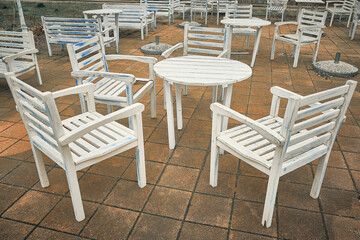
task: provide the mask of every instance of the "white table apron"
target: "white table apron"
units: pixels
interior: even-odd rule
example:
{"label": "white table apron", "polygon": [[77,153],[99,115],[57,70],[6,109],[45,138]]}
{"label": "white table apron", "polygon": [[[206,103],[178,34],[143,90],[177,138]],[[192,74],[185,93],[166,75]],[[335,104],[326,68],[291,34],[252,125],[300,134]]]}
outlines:
{"label": "white table apron", "polygon": [[[216,87],[220,85],[224,87],[225,92],[223,105],[230,107],[233,84],[244,80],[248,78],[252,75],[252,69],[247,65],[238,61],[225,58],[221,58],[204,56],[184,56],[180,57],[170,58],[159,62],[154,65],[154,71],[159,77],[163,78],[164,86],[164,96],[166,104],[168,131],[169,148],[173,149],[175,145],[174,114],[172,96],[172,85],[175,84],[176,92],[177,125],[178,129],[182,129],[182,117],[181,94],[181,85],[212,86]],[[227,118],[223,120],[223,129],[227,128]],[[216,101],[213,97],[213,102]]]}
{"label": "white table apron", "polygon": [[262,27],[271,25],[271,21],[267,21],[257,18],[253,17],[255,18],[247,19],[225,19],[221,20],[221,23],[226,25],[230,27],[230,29],[229,44],[231,50],[232,34],[234,26],[235,27],[256,27],[257,29],[254,46],[252,57],[251,66],[252,68],[254,65],[260,41],[262,29]]}

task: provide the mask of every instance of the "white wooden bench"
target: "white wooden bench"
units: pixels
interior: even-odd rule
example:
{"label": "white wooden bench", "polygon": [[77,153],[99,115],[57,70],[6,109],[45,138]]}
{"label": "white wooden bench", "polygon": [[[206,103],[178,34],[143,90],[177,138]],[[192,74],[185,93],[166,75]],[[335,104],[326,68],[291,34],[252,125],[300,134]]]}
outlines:
{"label": "white wooden bench", "polygon": [[63,18],[47,17],[41,16],[42,23],[46,38],[48,48],[49,56],[52,56],[52,53],[50,44],[61,44],[62,50],[65,44],[72,43],[77,43],[85,39],[89,39],[95,36],[99,31],[103,34],[110,31],[114,31],[114,37],[104,37],[104,43],[108,44],[115,41],[116,46],[116,50],[118,53],[118,47],[119,37],[115,35],[114,27],[105,28],[102,32],[101,23],[98,19],[70,18]]}
{"label": "white wooden bench", "polygon": [[[145,31],[145,36],[149,35],[148,34],[148,25],[150,24],[151,20],[151,19],[154,14],[149,15],[146,9],[146,5],[134,5],[112,4],[106,4],[106,3],[102,5],[103,10],[104,9],[120,9],[123,11],[122,12],[119,16],[119,28],[122,29],[139,29],[141,32],[141,40],[144,40],[144,29]],[[110,25],[114,25],[115,21],[115,17],[114,16],[110,16],[108,20]],[[154,29],[154,25],[152,25],[153,27]]]}
{"label": "white wooden bench", "polygon": [[34,38],[32,32],[24,32],[4,31],[0,31],[0,78],[5,78],[5,72],[13,72],[17,76],[21,75],[27,72],[35,69],[38,81],[41,86],[42,82],[36,55],[38,51],[35,47]]}
{"label": "white wooden bench", "polygon": [[[174,17],[173,0],[166,1],[162,0],[149,0],[151,1],[145,0],[141,0],[141,4],[143,4],[147,6],[147,10],[155,12],[155,17],[167,17],[168,19],[168,23],[170,26],[171,18],[174,23]],[[156,18],[155,20],[155,27],[156,25]]]}

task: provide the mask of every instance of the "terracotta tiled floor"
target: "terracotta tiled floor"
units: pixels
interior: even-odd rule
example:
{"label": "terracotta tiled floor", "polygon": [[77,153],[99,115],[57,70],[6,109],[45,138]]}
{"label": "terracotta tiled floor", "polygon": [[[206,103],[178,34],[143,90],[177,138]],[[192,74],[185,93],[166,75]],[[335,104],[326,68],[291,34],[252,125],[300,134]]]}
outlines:
{"label": "terracotta tiled floor", "polygon": [[[147,186],[141,190],[136,184],[135,151],[127,152],[86,169],[78,174],[87,219],[81,222],[75,220],[64,172],[49,159],[45,159],[51,186],[43,189],[40,185],[28,139],[10,92],[4,80],[0,81],[0,239],[127,239],[284,239],[360,239],[360,208],[359,199],[360,177],[360,93],[356,91],[347,114],[347,119],[340,131],[332,153],[319,199],[312,199],[309,195],[316,165],[316,161],[281,178],[273,222],[271,228],[265,228],[260,224],[267,181],[265,175],[228,154],[221,157],[218,188],[212,188],[209,184],[209,165],[211,122],[209,105],[211,100],[211,88],[189,87],[189,94],[183,98],[184,127],[182,131],[176,130],[176,146],[173,151],[168,149],[166,116],[163,104],[162,80],[157,78],[157,119],[150,119],[149,96],[142,100],[147,106],[143,114],[147,176]],[[291,46],[278,42],[275,61],[270,61],[270,52],[274,25],[263,29],[260,47],[252,77],[234,86],[232,108],[253,118],[259,118],[269,111],[271,100],[270,87],[276,85],[303,94],[307,94],[344,84],[346,79],[338,78],[327,79],[316,74],[311,65],[313,47],[302,47],[298,68],[292,68]],[[39,37],[36,44],[40,51],[38,56],[44,84],[38,87],[33,72],[22,76],[23,80],[44,91],[53,91],[75,85],[74,79],[70,75],[70,64],[66,52],[62,52],[59,46],[53,46],[54,57],[48,57],[44,37]],[[351,42],[348,37],[348,30],[344,24],[336,21],[333,27],[327,27],[319,49],[318,60],[332,59],[337,51],[342,53],[342,60],[360,67],[360,34]],[[160,41],[172,44],[182,41],[184,31],[176,26],[181,20],[177,18],[171,27],[160,21],[155,32],[150,31],[149,37],[140,42],[139,31],[124,31],[120,40],[120,54],[142,54],[139,49],[144,44],[154,41],[155,35],[161,36]],[[80,112],[79,100],[75,97],[58,99],[58,108],[64,118]],[[110,62],[110,70],[128,72],[139,75],[148,74],[140,64]],[[233,41],[233,50],[244,48],[245,40],[237,36]],[[231,58],[250,64],[251,55],[236,55]],[[105,107],[99,104],[98,110],[105,113]],[[115,53],[113,45],[107,52]],[[360,80],[359,76],[352,79]]]}

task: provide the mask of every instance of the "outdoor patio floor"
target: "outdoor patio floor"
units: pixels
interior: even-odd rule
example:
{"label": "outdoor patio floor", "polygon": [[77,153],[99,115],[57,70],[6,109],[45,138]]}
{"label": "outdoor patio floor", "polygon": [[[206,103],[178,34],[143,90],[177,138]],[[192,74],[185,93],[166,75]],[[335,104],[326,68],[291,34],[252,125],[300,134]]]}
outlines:
{"label": "outdoor patio floor", "polygon": [[[348,110],[346,122],[342,125],[332,152],[319,199],[312,199],[309,194],[317,163],[309,164],[281,178],[272,227],[266,228],[261,225],[261,220],[266,190],[267,176],[228,154],[220,157],[219,187],[213,188],[209,185],[209,169],[211,126],[210,106],[212,89],[203,87],[189,87],[189,94],[182,99],[183,106],[184,128],[176,131],[176,146],[174,150],[168,149],[166,115],[163,104],[162,79],[157,77],[157,118],[150,118],[149,94],[141,100],[146,106],[143,116],[147,181],[147,186],[141,190],[137,185],[135,151],[129,151],[78,172],[80,187],[85,209],[86,219],[80,222],[75,221],[65,173],[49,159],[45,159],[51,187],[41,188],[26,132],[5,81],[0,81],[0,239],[209,239],[360,239],[360,205],[359,201],[360,175],[360,97],[358,86]],[[313,46],[302,47],[298,67],[293,69],[292,46],[278,42],[275,60],[269,61],[274,27],[263,27],[261,42],[252,77],[234,85],[231,107],[240,112],[254,118],[260,118],[269,112],[271,101],[270,86],[280,86],[303,95],[312,93],[344,84],[347,79],[319,77],[312,69]],[[74,79],[70,76],[71,68],[67,52],[61,50],[59,45],[53,45],[53,57],[48,56],[44,36],[37,39],[38,56],[43,82],[39,87],[33,71],[19,78],[43,91],[55,91],[76,85]],[[329,60],[334,58],[336,52],[342,52],[341,60],[360,67],[360,33],[350,42],[345,22],[334,21],[334,25],[325,29],[317,60]],[[120,39],[120,54],[143,55],[139,48],[149,42],[154,42],[155,35],[161,36],[160,41],[170,44],[181,42],[183,38],[183,29],[176,27],[182,20],[177,16],[174,24],[168,25],[161,18],[155,31],[150,31],[148,37],[141,41],[139,31],[124,31]],[[110,71],[131,73],[144,76],[148,73],[146,65],[130,62],[116,62],[110,62]],[[59,99],[58,108],[64,118],[81,112],[77,96]],[[245,42],[243,37],[234,37],[233,50],[244,48]],[[250,64],[251,55],[233,55],[232,58]],[[103,105],[97,105],[99,111],[105,113],[107,108]],[[115,51],[113,45],[105,50],[113,55]],[[216,16],[209,26],[215,26]],[[253,38],[251,38],[250,52],[253,46]],[[357,75],[354,80],[360,79]]]}

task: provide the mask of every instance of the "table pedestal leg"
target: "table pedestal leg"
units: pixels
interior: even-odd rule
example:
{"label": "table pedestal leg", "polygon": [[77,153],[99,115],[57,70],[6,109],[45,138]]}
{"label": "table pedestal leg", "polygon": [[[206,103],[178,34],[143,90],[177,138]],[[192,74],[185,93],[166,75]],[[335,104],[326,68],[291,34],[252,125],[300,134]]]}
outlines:
{"label": "table pedestal leg", "polygon": [[180,130],[182,129],[183,122],[182,121],[182,111],[181,94],[181,85],[179,84],[175,84],[176,94],[176,102],[177,118],[177,129]]}
{"label": "table pedestal leg", "polygon": [[166,81],[164,80],[163,82],[165,94],[166,100],[167,121],[168,129],[168,135],[169,147],[170,149],[174,149],[175,145],[175,139],[174,120],[173,106],[172,95],[172,88],[170,84]]}
{"label": "table pedestal leg", "polygon": [[253,53],[252,57],[251,66],[252,68],[254,65],[255,61],[258,50],[260,39],[261,37],[262,27],[258,27],[256,36],[255,41]]}

